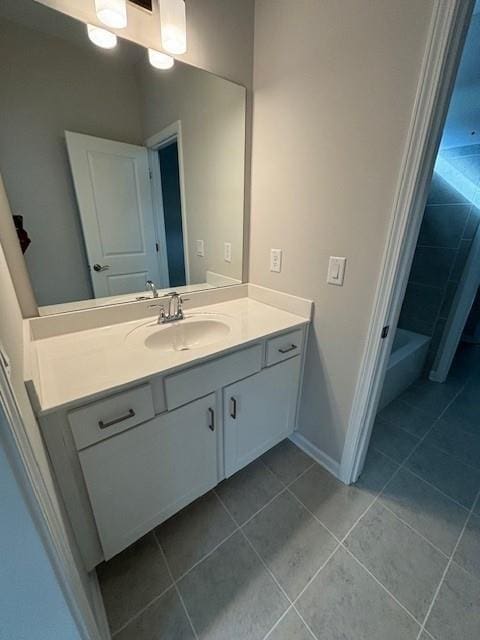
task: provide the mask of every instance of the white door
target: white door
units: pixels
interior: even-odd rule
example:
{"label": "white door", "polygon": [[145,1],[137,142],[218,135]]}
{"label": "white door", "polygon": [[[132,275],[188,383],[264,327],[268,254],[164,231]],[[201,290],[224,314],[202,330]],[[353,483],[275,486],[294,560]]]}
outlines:
{"label": "white door", "polygon": [[65,132],[68,152],[79,209],[95,298],[144,291],[146,279],[159,283],[160,278],[154,222],[147,149],[143,147],[71,132]]}
{"label": "white door", "polygon": [[79,455],[105,558],[109,559],[169,517],[216,485],[218,481],[217,458],[217,426],[214,413],[216,404],[215,393],[175,410],[165,413],[139,426],[126,431],[80,451]]}
{"label": "white door", "polygon": [[279,364],[269,367],[250,377],[224,388],[224,412],[225,474],[227,478],[252,461],[292,433],[294,427],[301,359],[297,356]]}

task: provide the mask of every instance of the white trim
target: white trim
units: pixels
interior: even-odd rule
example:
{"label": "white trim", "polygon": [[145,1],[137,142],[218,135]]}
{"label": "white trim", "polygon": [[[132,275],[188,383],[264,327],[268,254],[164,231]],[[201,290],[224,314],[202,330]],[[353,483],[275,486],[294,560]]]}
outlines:
{"label": "white trim", "polygon": [[161,181],[160,164],[158,153],[153,149],[147,147],[148,159],[151,176],[152,203],[154,214],[154,221],[156,237],[159,247],[157,254],[161,278],[161,280],[158,284],[157,288],[169,288],[170,284],[169,277],[167,249],[164,215],[163,196]]}
{"label": "white trim", "polygon": [[381,340],[382,327],[389,325],[393,329],[397,324],[417,240],[430,181],[466,32],[469,22],[474,0],[454,0],[434,3],[430,27],[402,164],[383,261],[365,348],[359,373],[348,426],[341,465],[341,479],[348,484],[356,481],[363,467],[381,389],[394,334],[392,329],[388,339]]}
{"label": "white trim", "polygon": [[[100,631],[86,594],[67,540],[64,527],[39,468],[12,390],[4,369],[0,364],[0,402],[4,410],[10,429],[3,431],[1,435],[6,447],[9,458],[14,466],[19,484],[27,500],[32,517],[41,536],[69,608],[76,623],[80,637],[84,640],[108,640],[111,634],[106,635]],[[98,605],[103,609],[103,602]]]}
{"label": "white trim", "polygon": [[340,464],[320,449],[313,444],[296,430],[290,437],[289,439],[304,452],[339,480],[340,478]]}
{"label": "white trim", "polygon": [[[145,145],[149,150],[157,151],[175,140],[177,142],[178,156],[181,207],[183,236],[184,254],[184,260],[186,281],[186,285],[190,284],[189,248],[187,218],[187,204],[185,184],[185,178],[182,127],[181,121],[177,120],[163,129],[158,133],[151,136],[146,140]],[[161,220],[164,220],[163,211],[163,198],[158,193],[158,185],[152,184],[153,196],[157,203],[161,203],[162,210],[161,215]],[[165,237],[165,231],[163,231],[163,237]],[[165,242],[165,251],[166,249],[166,240]],[[153,191],[154,187],[157,191]]]}
{"label": "white trim", "polygon": [[433,366],[429,376],[430,380],[443,383],[446,379],[471,309],[480,285],[480,234],[477,230],[474,238],[451,308]]}

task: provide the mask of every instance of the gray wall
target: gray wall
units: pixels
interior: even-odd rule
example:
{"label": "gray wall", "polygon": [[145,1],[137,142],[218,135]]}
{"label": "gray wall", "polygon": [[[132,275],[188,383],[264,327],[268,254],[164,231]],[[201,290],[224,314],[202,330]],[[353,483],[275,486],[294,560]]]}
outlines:
{"label": "gray wall", "polygon": [[[427,369],[432,365],[440,342],[451,307],[480,218],[480,212],[469,195],[461,192],[435,172],[433,177],[399,321],[399,327],[433,337],[432,338],[426,364]],[[470,191],[480,188],[480,144],[440,151],[439,158],[443,159],[470,182]]]}
{"label": "gray wall", "polygon": [[[287,0],[257,0],[255,17],[254,110],[250,266],[251,282],[315,300],[315,317],[309,340],[300,417],[300,432],[335,461],[340,461],[371,315],[390,218],[429,29],[433,0],[314,1],[310,0]],[[325,284],[329,255],[348,257],[345,285],[339,288]],[[284,249],[282,274],[269,272],[270,247]]]}
{"label": "gray wall", "polygon": [[92,293],[83,240],[64,139],[64,131],[69,130],[131,143],[142,143],[138,97],[134,74],[130,66],[118,64],[113,57],[99,55],[96,51],[74,46],[63,40],[3,21],[0,25],[0,58],[10,63],[0,65],[0,85],[3,91],[0,106],[0,166],[12,211],[24,215],[26,228],[33,241],[25,256],[39,305],[44,305],[92,298]]}

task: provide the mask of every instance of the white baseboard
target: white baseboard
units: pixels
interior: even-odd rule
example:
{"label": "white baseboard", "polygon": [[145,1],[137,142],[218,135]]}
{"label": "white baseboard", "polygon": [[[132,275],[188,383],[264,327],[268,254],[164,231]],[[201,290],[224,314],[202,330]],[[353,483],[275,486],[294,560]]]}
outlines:
{"label": "white baseboard", "polygon": [[290,437],[291,441],[302,450],[338,479],[341,480],[340,475],[340,464],[320,449],[314,445],[306,438],[297,431],[295,431]]}

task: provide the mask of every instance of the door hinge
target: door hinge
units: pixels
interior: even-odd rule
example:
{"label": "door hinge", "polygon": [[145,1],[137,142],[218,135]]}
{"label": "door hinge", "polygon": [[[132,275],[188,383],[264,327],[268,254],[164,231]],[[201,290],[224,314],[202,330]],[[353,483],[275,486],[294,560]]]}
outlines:
{"label": "door hinge", "polygon": [[152,180],[152,171],[150,168],[148,173],[149,175],[149,179]]}
{"label": "door hinge", "polygon": [[384,326],[381,333],[381,339],[385,339],[388,335],[389,331],[389,325],[385,326]]}
{"label": "door hinge", "polygon": [[158,254],[159,250],[159,245],[157,241],[155,244],[156,251]]}

